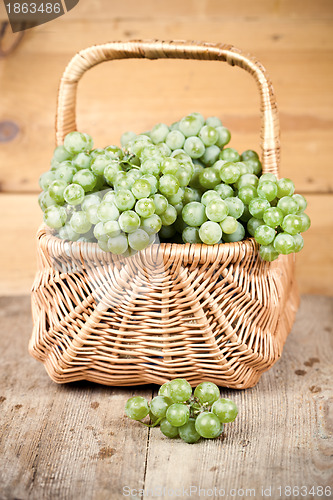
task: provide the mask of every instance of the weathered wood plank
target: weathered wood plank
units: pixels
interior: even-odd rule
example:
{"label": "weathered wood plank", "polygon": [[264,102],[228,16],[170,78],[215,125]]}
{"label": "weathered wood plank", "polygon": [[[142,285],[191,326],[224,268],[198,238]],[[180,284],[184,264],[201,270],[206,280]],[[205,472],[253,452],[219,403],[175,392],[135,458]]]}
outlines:
{"label": "weathered wood plank", "polygon": [[[330,21],[307,21],[306,28],[296,20],[275,21],[267,25],[261,21],[242,21],[240,29],[235,30],[233,21],[223,22],[223,31],[219,22],[180,23],[159,21],[157,27],[150,22],[128,22],[112,21],[112,39],[154,38],[157,30],[162,38],[192,38],[194,31],[199,39],[232,43],[254,54],[266,65],[274,84],[281,116],[282,144],[282,161],[281,172],[293,178],[299,189],[305,192],[332,192],[333,182],[329,145],[333,131],[332,110],[333,106],[331,89],[333,82],[332,62],[333,30]],[[92,133],[98,145],[114,142],[119,143],[120,133],[131,128],[138,132],[149,128],[157,121],[171,122],[193,109],[198,109],[206,115],[218,113],[233,133],[232,145],[242,150],[249,147],[258,148],[259,138],[259,104],[256,88],[250,76],[230,67],[216,63],[169,61],[118,61],[95,68],[84,77],[79,89],[78,127]],[[11,142],[2,143],[0,154],[0,186],[3,191],[36,192],[38,176],[48,167],[54,143],[54,122],[57,88],[60,76],[71,56],[79,49],[105,40],[105,31],[98,24],[83,22],[68,22],[72,18],[64,16],[54,24],[36,28],[27,34],[22,44],[11,57],[0,62],[3,72],[1,83],[2,103],[1,119],[12,121],[19,126],[20,132]],[[71,32],[71,45],[62,36],[63,30]],[[314,165],[321,165],[313,176]],[[23,71],[25,79],[17,78]]]}
{"label": "weathered wood plank", "polygon": [[[126,399],[135,393],[151,398],[152,387],[112,388],[86,383],[71,384],[64,386],[54,384],[45,373],[43,366],[27,355],[27,342],[31,329],[29,297],[0,298],[1,340],[2,349],[0,353],[3,376],[0,382],[1,429],[0,440],[0,495],[3,500],[18,498],[26,500],[61,499],[110,500],[123,498],[124,488],[153,490],[198,487],[206,489],[217,487],[230,493],[234,489],[254,489],[258,498],[262,498],[261,487],[272,488],[272,498],[279,498],[277,487],[294,486],[326,486],[332,483],[332,457],[331,376],[333,304],[331,298],[304,296],[293,330],[287,341],[281,360],[263,376],[256,387],[245,391],[223,390],[223,394],[230,397],[238,404],[240,412],[236,422],[227,426],[223,440],[204,441],[191,446],[178,441],[164,438],[157,428],[149,432],[139,424],[127,420],[123,412]],[[192,498],[200,498],[193,489]],[[307,494],[303,498],[320,498]],[[156,493],[154,498],[164,498]]]}
{"label": "weathered wood plank", "polygon": [[[35,233],[42,220],[42,213],[39,208],[36,194],[25,195],[21,194],[0,194],[0,212],[3,216],[2,223],[2,243],[0,247],[0,294],[19,294],[28,293],[32,284],[36,270],[36,250]],[[307,211],[312,220],[312,228],[304,234],[305,246],[301,253],[297,255],[297,278],[301,293],[311,293],[333,295],[333,286],[332,282],[333,266],[332,254],[333,240],[332,215],[333,211],[333,195],[310,195],[306,194],[309,204]]]}

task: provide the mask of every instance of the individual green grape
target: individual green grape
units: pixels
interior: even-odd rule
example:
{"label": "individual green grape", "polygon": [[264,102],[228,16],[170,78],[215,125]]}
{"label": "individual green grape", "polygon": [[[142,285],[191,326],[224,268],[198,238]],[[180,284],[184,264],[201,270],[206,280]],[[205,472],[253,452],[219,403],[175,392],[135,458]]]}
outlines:
{"label": "individual green grape", "polygon": [[98,194],[97,193],[93,193],[93,194],[86,195],[84,199],[81,204],[81,209],[85,211],[91,206],[95,206],[100,204],[101,200]]}
{"label": "individual green grape", "polygon": [[215,200],[219,200],[221,199],[217,191],[213,190],[208,190],[203,193],[201,197],[201,203],[205,206],[207,206],[209,202]]}
{"label": "individual green grape", "polygon": [[218,418],[221,423],[229,423],[234,421],[238,414],[238,409],[236,405],[232,400],[225,398],[220,398],[215,401],[212,406],[211,410]]}
{"label": "individual green grape", "polygon": [[265,181],[269,181],[275,183],[277,183],[277,179],[275,175],[271,173],[264,173],[266,174],[262,174],[259,179],[259,184]]}
{"label": "individual green grape", "polygon": [[206,123],[206,125],[213,127],[217,127],[222,126],[222,122],[221,121],[218,117],[214,116],[210,116],[212,117],[208,117],[205,123]]}
{"label": "individual green grape", "polygon": [[199,229],[199,236],[202,242],[209,245],[213,245],[218,243],[221,240],[222,236],[222,230],[219,224],[215,222],[209,221],[203,223]]}
{"label": "individual green grape", "polygon": [[164,396],[158,395],[151,400],[150,407],[151,411],[156,417],[161,418],[165,418],[168,407],[172,405],[173,403],[172,399],[166,396]]}
{"label": "individual green grape", "polygon": [[168,133],[168,134],[165,140],[166,145],[172,150],[176,150],[182,148],[185,142],[185,137],[183,133],[181,131],[177,130],[173,130]]}
{"label": "individual green grape", "polygon": [[222,233],[228,234],[232,234],[233,233],[237,230],[238,226],[238,222],[237,221],[234,217],[228,216],[221,222],[220,221],[220,226],[222,230]]}
{"label": "individual green grape", "polygon": [[174,175],[176,174],[178,170],[180,165],[177,159],[169,157],[167,157],[161,162],[161,166],[160,169],[163,175],[164,174],[169,174]]}
{"label": "individual green grape", "polygon": [[234,197],[234,193],[235,195],[233,188],[229,185],[224,184],[222,183],[223,184],[218,184],[218,185],[214,187],[214,192],[215,190],[224,201],[227,198]]}
{"label": "individual green grape", "polygon": [[216,222],[220,222],[224,220],[227,216],[229,212],[228,206],[226,202],[224,200],[220,199],[214,199],[210,201],[209,202],[206,206],[205,212],[207,217],[210,221]]}
{"label": "individual green grape", "polygon": [[221,428],[221,424],[218,418],[215,414],[211,412],[206,411],[199,414],[195,422],[195,428],[199,435],[205,438],[211,439],[212,438],[216,438],[220,433]]}
{"label": "individual green grape", "polygon": [[171,398],[170,387],[170,382],[167,382],[160,386],[158,393],[159,396],[165,396],[169,398]]}
{"label": "individual green grape", "polygon": [[164,143],[166,142],[162,142],[162,143],[157,144],[157,146],[156,146],[158,150],[162,156],[163,157],[167,156],[168,157],[171,155],[172,151],[167,144]]}
{"label": "individual green grape", "polygon": [[224,160],[216,160],[212,166],[212,167],[216,172],[220,176],[223,169],[225,165],[232,163],[233,162],[228,162]]}
{"label": "individual green grape", "polygon": [[92,160],[91,156],[87,153],[83,152],[80,153],[79,153],[75,156],[74,157],[72,161],[73,166],[78,170],[89,169],[92,161]]}
{"label": "individual green grape", "polygon": [[190,226],[194,227],[198,227],[202,225],[207,219],[205,212],[205,207],[202,203],[196,202],[191,202],[184,206],[182,212],[182,216],[185,223]]}
{"label": "individual green grape", "polygon": [[146,160],[151,159],[158,161],[162,161],[163,158],[160,151],[157,146],[154,145],[154,144],[150,144],[145,146],[142,150],[140,155],[141,163],[145,162]]}
{"label": "individual green grape", "polygon": [[108,246],[108,239],[107,241],[101,240],[97,240],[97,243],[99,247],[100,248],[105,252],[110,252],[110,250]]}
{"label": "individual green grape", "polygon": [[246,185],[242,187],[241,187],[238,192],[238,196],[245,205],[249,205],[252,200],[257,197],[257,191],[255,187],[251,185]]}
{"label": "individual green grape", "polygon": [[80,237],[80,235],[74,231],[68,223],[65,224],[65,225],[59,228],[58,232],[58,236],[62,239],[72,241],[77,241]]}
{"label": "individual green grape", "polygon": [[177,193],[178,190],[180,186],[178,181],[176,177],[172,175],[168,174],[161,176],[160,180],[159,181],[159,190],[161,194],[167,197],[171,196]]}
{"label": "individual green grape", "polygon": [[207,146],[204,153],[200,160],[203,164],[209,167],[214,165],[217,161],[219,157],[220,152],[220,148],[217,145]]}
{"label": "individual green grape", "polygon": [[53,154],[53,159],[60,163],[64,161],[69,160],[72,158],[72,154],[62,145],[56,147]]}
{"label": "individual green grape", "polygon": [[252,237],[254,237],[256,229],[260,226],[265,224],[265,222],[263,220],[253,217],[249,219],[249,220],[247,223],[247,230]]}
{"label": "individual green grape", "polygon": [[139,228],[132,232],[128,235],[128,243],[131,248],[137,251],[140,251],[146,248],[149,244],[149,236],[145,230]]}
{"label": "individual green grape", "polygon": [[155,213],[158,215],[162,215],[160,214],[164,213],[167,208],[168,204],[168,201],[166,197],[158,193],[152,196],[152,198],[153,202],[155,206]]}
{"label": "individual green grape", "polygon": [[121,232],[121,230],[118,221],[114,220],[110,220],[103,223],[103,229],[105,233],[108,237],[113,237],[118,236]]}
{"label": "individual green grape", "polygon": [[125,408],[125,412],[128,417],[135,420],[141,420],[147,416],[149,412],[149,408],[148,401],[144,398],[140,396],[136,396],[131,398],[126,402]]}
{"label": "individual green grape", "polygon": [[229,243],[231,242],[235,242],[243,240],[245,235],[245,230],[243,225],[237,221],[238,223],[237,229],[231,234],[223,234],[223,239],[224,241]]}
{"label": "individual green grape", "polygon": [[76,233],[80,234],[84,234],[88,232],[91,229],[92,225],[88,219],[86,213],[83,211],[78,211],[73,213],[70,220],[70,224],[72,228]]}
{"label": "individual green grape", "polygon": [[298,215],[294,215],[290,214],[285,216],[281,225],[281,228],[287,233],[294,235],[301,232],[302,230],[303,223],[302,218]]}
{"label": "individual green grape", "polygon": [[282,211],[284,215],[292,214],[296,214],[299,210],[299,206],[297,202],[293,197],[289,196],[285,196],[281,198],[280,198],[277,204],[277,207]]}
{"label": "individual green grape", "polygon": [[256,197],[251,200],[248,207],[249,209],[250,214],[254,217],[258,219],[262,219],[265,212],[267,210],[271,208],[270,205],[269,201],[264,198]]}
{"label": "individual green grape", "polygon": [[244,161],[252,159],[259,159],[259,157],[257,153],[253,150],[245,150],[241,155],[241,160]]}
{"label": "individual green grape", "polygon": [[294,184],[290,179],[286,178],[282,178],[278,180],[277,185],[277,198],[281,198],[285,196],[292,196],[294,192],[295,188]]}
{"label": "individual green grape", "polygon": [[[240,162],[242,161],[236,162],[238,167],[240,170],[240,175],[242,176],[246,174],[256,175],[254,173],[254,169],[249,159],[245,162]],[[245,182],[244,185],[253,185],[250,183],[246,184]],[[256,183],[255,181],[254,183]]]}
{"label": "individual green grape", "polygon": [[69,184],[65,189],[63,194],[65,202],[71,205],[78,205],[82,203],[84,199],[85,195],[84,188],[77,184]]}
{"label": "individual green grape", "polygon": [[[115,204],[116,194],[117,193],[113,190],[111,189],[107,189],[105,193],[102,200],[103,201],[111,202],[111,203]],[[96,194],[95,192],[94,194]],[[89,194],[88,196],[90,196]],[[86,197],[87,199],[87,196]]]}
{"label": "individual green grape", "polygon": [[42,174],[41,175],[39,178],[39,185],[42,190],[47,191],[52,182],[56,179],[55,174],[55,172],[50,170]]}
{"label": "individual green grape", "polygon": [[141,224],[141,228],[145,230],[149,236],[159,232],[160,231],[162,226],[162,222],[161,218],[157,214],[153,214],[153,215],[147,218],[142,219]]}
{"label": "individual green grape", "polygon": [[259,197],[268,200],[269,202],[275,199],[277,195],[278,191],[278,188],[276,183],[269,181],[262,181],[257,187],[258,198]]}
{"label": "individual green grape", "polygon": [[294,252],[295,248],[295,241],[292,235],[287,233],[280,233],[276,235],[273,245],[276,251],[282,254],[286,255]]}
{"label": "individual green grape", "polygon": [[169,406],[166,412],[166,418],[171,425],[175,427],[180,427],[184,425],[188,422],[189,418],[189,409],[185,404],[179,403],[174,403],[170,406]]}
{"label": "individual green grape", "polygon": [[124,154],[122,150],[122,149],[115,145],[110,145],[104,148],[105,153],[110,159],[115,160],[121,160],[124,158]]}
{"label": "individual green grape", "polygon": [[59,205],[63,204],[64,202],[64,192],[67,186],[66,182],[62,180],[54,180],[50,185],[48,191],[49,196]]}
{"label": "individual green grape", "polygon": [[103,201],[99,204],[97,211],[97,214],[101,222],[105,222],[111,220],[117,220],[119,216],[119,211],[116,205],[111,202]]}
{"label": "individual green grape", "polygon": [[173,401],[177,403],[181,403],[186,401],[191,397],[192,393],[192,388],[190,384],[188,383],[186,379],[179,378],[171,380],[169,384],[170,397]]}
{"label": "individual green grape", "polygon": [[179,432],[178,427],[175,427],[169,423],[167,419],[166,418],[162,420],[160,424],[160,429],[161,431],[166,437],[171,438],[175,438],[179,436]]}
{"label": "individual green grape", "polygon": [[198,228],[196,227],[195,227],[188,226],[183,229],[182,234],[182,238],[184,243],[188,243],[193,244],[201,243],[201,241]]}
{"label": "individual green grape", "polygon": [[128,247],[128,243],[127,236],[123,234],[120,234],[114,237],[109,237],[107,244],[108,250],[113,253],[119,255],[123,254],[127,251]]}
{"label": "individual green grape", "polygon": [[119,210],[122,211],[131,210],[134,206],[136,202],[136,200],[134,196],[130,190],[126,189],[123,189],[116,192],[115,197],[114,203]]}
{"label": "individual green grape", "polygon": [[152,159],[148,159],[141,163],[140,170],[141,170],[143,174],[148,174],[157,176],[159,174],[160,170],[160,162],[156,160]]}
{"label": "individual green grape", "polygon": [[141,198],[136,202],[135,206],[135,210],[138,215],[145,218],[149,217],[155,213],[155,206],[154,201],[150,198]]}
{"label": "individual green grape", "polygon": [[206,403],[210,405],[211,405],[220,398],[220,391],[216,384],[215,384],[211,382],[202,382],[195,388],[194,392],[194,396],[198,399],[201,404],[205,404]]}
{"label": "individual green grape", "polygon": [[273,261],[278,258],[279,254],[279,252],[274,248],[273,244],[269,244],[271,245],[261,245],[259,250],[259,254],[261,258],[265,261],[269,261],[269,262]]}
{"label": "individual green grape", "polygon": [[216,145],[220,148],[222,148],[230,142],[231,136],[230,132],[227,128],[222,126],[219,126],[215,128],[218,133],[218,138],[216,142]]}
{"label": "individual green grape", "polygon": [[297,235],[293,235],[295,246],[294,252],[296,253],[302,250],[303,246],[304,246],[304,242],[303,237],[299,234],[295,234]]}
{"label": "individual green grape", "polygon": [[166,138],[169,132],[169,128],[166,124],[160,123],[154,126],[150,132],[150,137],[153,143],[156,144],[163,142]]}
{"label": "individual green grape", "polygon": [[169,204],[167,208],[160,216],[163,226],[169,226],[174,223],[177,218],[177,212],[174,206],[170,204]]}
{"label": "individual green grape", "polygon": [[182,201],[184,205],[191,202],[195,201],[200,202],[201,198],[201,191],[198,191],[200,190],[189,187],[185,187],[184,190],[184,194],[182,200]]}
{"label": "individual green grape", "polygon": [[141,221],[139,215],[135,212],[131,210],[127,210],[127,211],[121,213],[118,220],[121,230],[125,232],[126,233],[131,233],[135,231],[139,228]]}
{"label": "individual green grape", "polygon": [[229,213],[229,215],[237,219],[240,218],[244,211],[244,205],[242,201],[239,198],[235,197],[229,197],[224,200],[228,207]]}
{"label": "individual green grape", "polygon": [[201,437],[199,433],[196,431],[195,424],[196,419],[192,418],[189,418],[188,422],[184,425],[178,428],[179,434],[179,435],[183,441],[189,444],[191,444],[195,443],[199,441]]}
{"label": "individual green grape", "polygon": [[78,153],[92,149],[92,138],[87,134],[83,134],[79,132],[75,131],[67,134],[64,140],[64,147],[67,151],[73,155]]}
{"label": "individual green grape", "polygon": [[237,182],[240,176],[240,170],[237,165],[236,163],[228,162],[226,162],[223,167],[220,171],[220,177],[223,182],[227,184],[233,184]]}
{"label": "individual green grape", "polygon": [[205,150],[205,146],[201,139],[200,138],[195,136],[191,136],[186,139],[184,145],[184,149],[187,154],[192,158],[194,159],[199,158],[204,154]]}
{"label": "individual green grape", "polygon": [[256,241],[261,244],[264,245],[268,245],[273,242],[276,232],[274,229],[267,225],[261,225],[257,227],[257,228],[254,235]]}
{"label": "individual green grape", "polygon": [[121,135],[121,137],[120,141],[123,148],[126,148],[127,146],[132,140],[136,138],[136,134],[134,132],[128,131]]}
{"label": "individual green grape", "polygon": [[258,184],[258,177],[255,175],[250,173],[246,173],[241,175],[237,183],[237,188],[240,189],[245,186],[252,186],[256,188],[257,188]]}
{"label": "individual green grape", "polygon": [[127,147],[128,152],[137,156],[140,156],[142,152],[147,146],[152,144],[151,140],[148,136],[141,134],[128,142]]}
{"label": "individual green grape", "polygon": [[214,127],[206,124],[200,130],[198,135],[201,140],[206,147],[214,145],[217,141],[219,136],[218,137],[218,133]]}
{"label": "individual green grape", "polygon": [[230,162],[236,162],[240,161],[240,156],[238,152],[235,149],[231,148],[226,148],[222,150],[219,155],[219,159],[224,160]]}
{"label": "individual green grape", "polygon": [[95,186],[97,181],[96,176],[88,169],[82,169],[75,173],[73,177],[73,183],[80,185],[83,188],[84,192],[88,192],[92,190]]}
{"label": "individual green grape", "polygon": [[65,162],[60,163],[58,167],[55,172],[55,178],[58,180],[62,180],[66,182],[67,184],[72,182],[73,177],[76,172],[76,168],[71,164],[73,163],[69,161],[65,161]]}
{"label": "individual green grape", "polygon": [[112,186],[118,173],[122,171],[121,165],[117,162],[118,161],[113,160],[105,167],[104,172],[104,176],[107,183]]}
{"label": "individual green grape", "polygon": [[299,216],[302,222],[302,227],[300,231],[300,232],[304,232],[308,230],[309,229],[311,225],[311,221],[308,215],[303,212],[298,214],[298,218]]}
{"label": "individual green grape", "polygon": [[64,207],[56,206],[50,206],[45,209],[45,210],[43,218],[45,223],[51,228],[56,229],[58,229],[65,225],[67,218],[67,216],[66,211]]}
{"label": "individual green grape", "polygon": [[299,194],[295,194],[293,195],[292,196],[293,200],[296,201],[296,202],[298,206],[298,211],[299,213],[304,212],[304,211],[307,207],[307,202],[304,196],[303,196]]}
{"label": "individual green grape", "polygon": [[107,242],[109,237],[110,236],[106,233],[105,224],[106,223],[100,222],[96,224],[93,229],[93,233],[96,239],[99,241]]}
{"label": "individual green grape", "polygon": [[93,149],[90,153],[90,157],[93,159],[96,158],[96,157],[101,155],[105,155],[105,153],[104,149],[99,148],[95,148],[97,149]]}
{"label": "individual green grape", "polygon": [[190,115],[186,116],[180,120],[178,125],[179,129],[184,135],[185,137],[196,136],[199,132],[201,128],[202,124],[201,119],[196,116]]}
{"label": "individual green grape", "polygon": [[142,177],[143,176],[141,171],[139,169],[133,168],[131,170],[127,171],[127,177],[134,181]]}
{"label": "individual green grape", "polygon": [[[147,181],[149,183],[150,187],[150,194],[153,195],[157,192],[158,186],[158,178],[150,174],[144,174],[139,180]],[[142,193],[141,197],[144,197]]]}
{"label": "individual green grape", "polygon": [[194,170],[192,164],[186,164],[180,165],[180,166],[175,176],[177,178],[178,182],[181,187],[185,187],[190,183]]}
{"label": "individual green grape", "polygon": [[132,187],[136,179],[135,179],[131,176],[130,176],[125,172],[119,172],[115,175],[113,183],[115,191],[126,190],[130,190]]}
{"label": "individual green grape", "polygon": [[275,228],[279,226],[282,222],[284,217],[283,213],[281,209],[277,207],[270,207],[264,211],[263,218],[265,224],[273,228]]}
{"label": "individual green grape", "polygon": [[208,167],[203,170],[199,175],[199,180],[200,186],[206,190],[209,189],[213,189],[219,184],[220,184],[221,180],[219,175],[213,167]]}
{"label": "individual green grape", "polygon": [[92,172],[96,175],[98,175],[103,176],[106,168],[112,163],[110,162],[115,162],[115,160],[111,160],[106,154],[102,154],[95,157],[92,161],[90,167]]}

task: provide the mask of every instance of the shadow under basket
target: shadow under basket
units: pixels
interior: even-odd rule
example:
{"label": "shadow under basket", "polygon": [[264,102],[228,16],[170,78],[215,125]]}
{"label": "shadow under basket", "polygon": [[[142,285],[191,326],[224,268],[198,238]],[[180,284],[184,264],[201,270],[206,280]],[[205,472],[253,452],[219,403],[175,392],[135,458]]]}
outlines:
{"label": "shadow under basket", "polygon": [[128,258],[103,252],[95,243],[69,242],[58,239],[43,225],[38,232],[39,269],[33,286],[32,305],[34,327],[29,347],[32,356],[43,362],[48,373],[55,382],[61,383],[84,380],[115,386],[155,383],[160,384],[177,377],[185,377],[193,386],[205,380],[214,382],[220,386],[241,389],[255,385],[261,374],[272,366],[281,355],[284,343],[293,323],[299,301],[294,275],[294,255],[282,256],[272,263],[265,262],[258,256],[258,247],[253,239],[234,243],[211,246],[196,244],[155,244]]}

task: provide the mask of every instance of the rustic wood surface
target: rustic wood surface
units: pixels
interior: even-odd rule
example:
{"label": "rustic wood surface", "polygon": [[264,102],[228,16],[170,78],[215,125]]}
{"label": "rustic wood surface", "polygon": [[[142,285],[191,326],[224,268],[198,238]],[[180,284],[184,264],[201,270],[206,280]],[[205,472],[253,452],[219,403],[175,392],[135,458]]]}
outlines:
{"label": "rustic wood surface", "polygon": [[[25,32],[22,42],[8,57],[0,59],[0,205],[5,208],[6,216],[3,222],[10,233],[4,234],[6,244],[1,245],[1,277],[0,294],[27,293],[35,270],[34,234],[42,216],[35,204],[39,175],[48,168],[54,145],[54,126],[57,88],[64,68],[75,52],[90,45],[112,40],[149,39],[191,39],[232,44],[256,56],[267,69],[273,83],[280,113],[282,158],[281,175],[291,177],[295,182],[298,191],[309,198],[309,212],[313,219],[312,229],[306,236],[306,245],[298,259],[298,279],[301,292],[333,295],[332,227],[333,179],[331,143],[333,136],[333,5],[331,0],[236,0],[229,2],[218,0],[171,0],[167,2],[148,0],[138,5],[135,0],[110,1],[97,0],[92,5],[82,0],[75,8],[61,18]],[[131,129],[137,132],[149,128],[157,121],[171,122],[188,112],[197,110],[206,115],[218,114],[233,133],[232,145],[239,149],[259,148],[259,104],[256,87],[250,76],[239,70],[220,63],[189,61],[136,61],[130,60],[100,65],[85,75],[79,87],[78,112],[78,126],[93,135],[97,146],[119,141],[121,131]],[[0,1],[0,22],[6,20],[4,4]],[[23,260],[18,252],[26,248],[26,255]],[[10,44],[10,32],[4,42]]]}
{"label": "rustic wood surface", "polygon": [[[0,298],[2,378],[0,384],[0,500],[48,500],[67,499],[98,500],[121,499],[130,490],[148,489],[152,498],[176,498],[177,490],[195,488],[224,490],[224,498],[254,497],[263,499],[262,488],[274,498],[301,498],[296,489],[289,497],[286,486],[304,486],[302,498],[332,498],[327,492],[321,496],[317,486],[333,486],[332,465],[332,349],[333,300],[329,297],[303,296],[295,324],[280,361],[262,377],[256,387],[243,391],[222,390],[224,395],[233,399],[239,407],[239,415],[235,422],[228,425],[222,438],[190,445],[163,437],[158,429],[148,429],[124,417],[124,404],[131,395],[143,395],[149,398],[156,392],[156,386],[129,388],[114,388],[85,383],[57,385],[49,379],[42,365],[28,356],[27,347],[31,326],[29,296]],[[138,492],[132,491],[130,498],[142,498]],[[192,498],[199,498],[199,492],[192,489]],[[313,485],[315,496],[310,493]]]}

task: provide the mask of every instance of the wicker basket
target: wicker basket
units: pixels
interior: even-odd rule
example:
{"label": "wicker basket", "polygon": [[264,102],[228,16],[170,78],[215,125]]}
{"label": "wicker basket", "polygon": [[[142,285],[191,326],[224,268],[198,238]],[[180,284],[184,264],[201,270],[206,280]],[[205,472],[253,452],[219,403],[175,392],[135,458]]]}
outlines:
{"label": "wicker basket", "polygon": [[[43,225],[38,232],[39,269],[32,290],[33,333],[29,345],[31,355],[43,362],[50,377],[58,383],[85,380],[114,386],[154,383],[161,384],[172,378],[185,377],[194,385],[204,380],[212,381],[221,386],[241,389],[253,386],[264,371],[271,367],[281,354],[284,343],[293,323],[299,300],[294,275],[294,256],[281,256],[271,264],[258,258],[258,247],[253,239],[215,246],[180,244],[155,244],[131,257],[123,258],[101,251],[97,244],[69,242],[58,239]],[[224,61],[239,66],[252,74],[258,85],[261,101],[261,142],[263,171],[278,174],[279,156],[279,129],[276,104],[271,83],[265,70],[259,62],[230,46],[191,42],[134,41],[123,43],[110,43],[85,49],[73,57],[65,71],[60,84],[56,130],[57,144],[62,144],[65,134],[76,129],[75,108],[77,84],[86,70],[104,61],[127,58],[174,58]]]}

